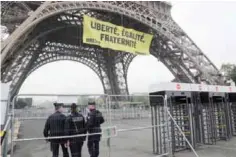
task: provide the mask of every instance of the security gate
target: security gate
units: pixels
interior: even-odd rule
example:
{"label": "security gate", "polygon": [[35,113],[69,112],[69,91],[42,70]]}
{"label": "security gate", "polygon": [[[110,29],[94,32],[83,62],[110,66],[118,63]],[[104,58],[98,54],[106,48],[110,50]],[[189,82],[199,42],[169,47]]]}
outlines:
{"label": "security gate", "polygon": [[203,92],[193,92],[191,93],[194,106],[194,118],[195,122],[194,129],[194,137],[196,137],[196,143],[209,144],[216,144],[216,141],[221,140],[226,140],[231,139],[233,127],[232,129],[233,124],[232,124],[234,119],[233,116],[233,112],[234,108],[232,108],[232,102],[231,104],[232,99],[232,97],[230,101],[230,94],[221,92],[205,92],[201,91]]}
{"label": "security gate", "polygon": [[199,108],[198,106],[200,116],[199,123],[200,129],[202,126],[202,129],[196,131],[201,133],[198,134],[202,137],[202,140],[203,144],[216,144],[217,141],[222,140],[227,140],[230,136],[227,128],[229,124],[228,123],[228,119],[226,115],[228,114],[228,109],[227,104],[225,101],[225,97],[224,93],[206,92],[200,92],[200,101]]}
{"label": "security gate", "polygon": [[[190,102],[189,98],[187,95],[183,96],[181,94],[181,96],[176,93],[176,95],[172,96],[168,99],[168,103],[170,104],[170,112],[176,121],[179,127],[180,127],[187,138],[191,143],[193,145],[194,141],[193,137],[192,112],[192,106]],[[181,134],[180,133],[174,126],[173,121],[172,123],[172,145],[173,151],[178,151],[189,148],[188,145]]]}
{"label": "security gate", "polygon": [[[161,141],[164,140],[165,135],[169,130],[171,133],[171,143],[172,153],[180,151],[185,149],[189,149],[190,148],[185,138],[186,137],[192,146],[195,146],[195,141],[193,131],[193,107],[191,103],[191,97],[190,92],[167,91],[165,91],[161,92],[151,93],[152,96],[154,94],[166,96],[167,98],[167,106],[168,110],[174,119],[172,121],[170,118],[168,122],[170,127],[166,129],[160,133],[158,134],[162,134],[157,140]],[[157,110],[159,114],[163,109],[163,104],[159,102],[158,105]],[[184,138],[183,133],[185,136]]]}
{"label": "security gate", "polygon": [[161,154],[167,154],[170,152],[174,153],[171,150],[171,138],[170,140],[171,132],[170,119],[167,113],[167,109],[168,110],[166,101],[165,101],[163,96],[160,96],[150,95],[151,114],[152,122],[152,126],[155,126],[152,128],[153,144],[153,153],[156,154],[160,155]]}
{"label": "security gate", "polygon": [[226,117],[227,111],[227,103],[225,101],[225,94],[223,93],[216,93],[210,92],[212,93],[209,93],[210,98],[210,102],[212,106],[213,115],[212,120],[214,125],[213,129],[214,127],[213,131],[215,139],[214,138],[215,142],[219,140],[226,140],[228,139],[227,128],[227,121]]}
{"label": "security gate", "polygon": [[202,123],[198,124],[202,127],[199,127],[199,132],[201,132],[200,137],[201,135],[202,139],[203,144],[214,144],[215,142],[215,136],[214,132],[215,128],[215,124],[213,120],[213,111],[212,106],[210,102],[209,93],[207,92],[201,92],[200,95],[200,100],[199,109],[201,114],[200,115],[200,122]]}
{"label": "security gate", "polygon": [[228,97],[229,113],[229,121],[230,125],[229,129],[230,129],[233,136],[236,136],[236,93],[228,93]]}
{"label": "security gate", "polygon": [[232,130],[233,136],[236,136],[236,103],[235,103],[231,105],[232,115],[231,113],[232,119]]}
{"label": "security gate", "polygon": [[202,115],[203,114],[202,109],[202,105],[200,92],[191,92],[191,100],[193,107],[193,133],[195,140],[195,144],[194,142],[195,146],[193,147],[197,147],[199,145],[203,144],[203,127],[204,129]]}

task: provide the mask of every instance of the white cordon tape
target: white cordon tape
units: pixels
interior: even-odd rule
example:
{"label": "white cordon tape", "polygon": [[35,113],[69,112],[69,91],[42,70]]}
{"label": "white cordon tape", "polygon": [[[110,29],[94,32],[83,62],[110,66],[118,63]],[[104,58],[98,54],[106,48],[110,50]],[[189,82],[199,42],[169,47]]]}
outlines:
{"label": "white cordon tape", "polygon": [[16,119],[21,120],[45,120],[49,117],[19,117]]}
{"label": "white cordon tape", "polygon": [[[107,129],[115,129],[115,133],[113,137],[117,136],[118,131],[119,132],[132,131],[138,130],[149,129],[151,128],[164,126],[167,124],[163,123],[165,124],[157,125],[150,126],[144,127],[140,127],[128,129],[120,129],[116,130],[117,127],[115,126],[113,126],[101,129],[103,130],[102,133],[98,133],[86,134],[82,134],[67,136],[62,136],[52,137],[44,138],[46,137],[38,138],[32,138],[18,139],[12,141],[14,142],[30,141],[37,140],[45,140],[58,139],[73,138],[85,136],[94,135],[100,135],[104,134],[104,130]],[[110,137],[103,137],[104,139],[108,138],[112,138]]]}
{"label": "white cordon tape", "polygon": [[155,125],[157,126],[153,125],[155,126],[140,127],[128,129],[121,129],[117,130],[117,132],[121,132],[132,131],[138,130],[149,129],[151,128],[164,126],[167,124],[162,124],[160,125]]}

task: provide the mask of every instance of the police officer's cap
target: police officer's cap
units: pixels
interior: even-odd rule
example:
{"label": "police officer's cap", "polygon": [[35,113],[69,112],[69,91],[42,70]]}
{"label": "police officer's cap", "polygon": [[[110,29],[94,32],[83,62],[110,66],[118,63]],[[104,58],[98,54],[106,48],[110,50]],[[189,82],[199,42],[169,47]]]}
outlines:
{"label": "police officer's cap", "polygon": [[73,104],[72,102],[71,107],[73,109],[77,108],[77,106],[74,102]]}
{"label": "police officer's cap", "polygon": [[64,105],[63,103],[54,103],[53,105],[56,107],[60,107]]}
{"label": "police officer's cap", "polygon": [[88,105],[96,105],[96,103],[94,102],[88,102]]}

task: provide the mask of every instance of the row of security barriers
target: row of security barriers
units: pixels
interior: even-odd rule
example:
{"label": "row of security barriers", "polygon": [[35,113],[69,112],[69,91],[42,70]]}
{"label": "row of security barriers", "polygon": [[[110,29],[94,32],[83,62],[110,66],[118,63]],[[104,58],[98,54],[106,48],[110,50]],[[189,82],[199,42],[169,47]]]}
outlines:
{"label": "row of security barriers", "polygon": [[[236,135],[236,92],[229,93],[225,92],[189,91],[183,88],[176,90],[158,90],[147,95],[130,95],[126,96],[118,95],[63,95],[65,97],[77,97],[73,101],[71,98],[61,103],[82,103],[82,106],[86,106],[87,101],[76,101],[78,97],[88,97],[97,103],[97,107],[102,113],[106,121],[103,128],[116,126],[117,130],[117,136],[106,135],[102,140],[101,145],[101,156],[108,157],[123,156],[148,156],[147,152],[160,155],[172,156],[175,153],[182,150],[191,149],[196,156],[198,156],[195,150],[199,145],[206,144],[215,144],[220,140],[227,140]],[[38,154],[38,156],[48,156],[50,153],[49,145],[45,143],[45,139],[42,135],[42,131],[47,117],[53,113],[53,101],[57,101],[57,98],[62,95],[48,94],[44,95],[40,94],[26,94],[15,96],[11,106],[10,113],[12,121],[11,140],[11,155],[19,157],[30,156],[35,156],[32,154]],[[32,97],[34,102],[32,106],[21,109],[14,109],[16,100],[20,97]],[[20,128],[14,128],[14,121],[20,122]],[[50,103],[45,105],[42,101],[46,96]],[[14,137],[15,129],[19,129],[18,138]],[[82,113],[86,116],[86,110],[81,108]],[[69,110],[65,110],[65,115],[69,114]],[[20,149],[14,152],[15,147]],[[86,154],[86,149],[82,151]]]}
{"label": "row of security barriers", "polygon": [[[156,85],[156,87],[152,87],[150,95],[162,95],[167,97],[167,106],[168,110],[171,114],[176,122],[178,127],[180,127],[185,136],[191,144],[194,149],[198,148],[199,145],[206,144],[212,145],[217,143],[217,141],[223,140],[225,141],[230,140],[232,136],[236,136],[236,87],[218,86],[212,86],[193,84],[165,83],[167,84]],[[180,132],[174,125],[174,121],[169,120],[170,126],[169,128],[166,128],[160,131],[158,136],[154,139],[154,143],[161,145],[166,144],[159,141],[165,141],[167,132],[171,132],[170,135],[171,138],[172,152],[173,153],[190,148],[186,140],[183,135],[178,132]],[[159,103],[155,103],[153,104],[158,105],[154,107],[159,111],[158,116],[161,116],[160,120],[157,124],[161,123],[161,122],[164,117],[162,113],[163,104]],[[150,97],[151,105],[153,101],[154,102],[161,102],[156,99]],[[163,152],[160,149],[158,153]]]}
{"label": "row of security barriers", "polygon": [[[80,109],[82,114],[86,117],[87,111],[82,106],[86,107],[87,101],[76,101],[82,97],[89,97],[89,101],[95,101],[97,105],[97,109],[101,111],[105,119],[105,122],[102,126],[102,137],[100,151],[100,156],[109,157],[132,156],[153,156],[157,154],[161,155],[172,156],[173,154],[171,142],[172,143],[171,135],[172,129],[171,125],[176,126],[176,122],[167,109],[167,103],[163,95],[155,95],[151,96],[147,95],[124,95],[126,96],[118,95],[72,95],[38,94],[22,94],[14,97],[9,114],[12,122],[10,149],[11,157],[21,157],[30,156],[34,157],[43,156],[50,156],[51,153],[49,144],[44,141],[48,138],[43,138],[43,130],[47,117],[54,112],[53,102],[57,101],[66,104],[76,103],[78,104],[83,103]],[[17,109],[14,107],[17,99],[21,97],[33,98],[33,105],[21,109]],[[176,127],[180,135],[182,134],[186,142],[190,144],[189,147],[192,147],[183,133],[180,127]],[[86,148],[86,144],[84,144],[82,154],[82,156],[88,156],[88,152]],[[106,130],[109,128],[116,128],[116,133],[112,133],[113,131]],[[69,108],[66,108],[64,114],[69,115]],[[158,100],[158,102],[150,102],[153,98]],[[57,99],[62,96],[66,99]],[[155,141],[156,137],[161,140]],[[16,120],[18,125],[15,127]],[[66,97],[70,97],[67,101]],[[71,97],[75,97],[75,99],[71,99]],[[13,133],[17,130],[17,134]],[[163,105],[157,105],[156,103],[161,104]],[[63,137],[55,137],[58,138],[65,138]],[[158,108],[154,106],[160,106]]]}

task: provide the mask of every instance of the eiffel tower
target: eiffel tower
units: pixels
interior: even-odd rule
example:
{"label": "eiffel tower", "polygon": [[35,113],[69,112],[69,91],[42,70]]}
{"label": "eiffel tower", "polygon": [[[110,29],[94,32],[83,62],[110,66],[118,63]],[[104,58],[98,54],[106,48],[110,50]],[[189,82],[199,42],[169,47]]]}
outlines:
{"label": "eiffel tower", "polygon": [[207,84],[216,84],[221,85],[225,83],[221,74],[214,64],[210,60],[186,33],[179,26],[171,17],[171,4],[167,2],[142,1],[144,2],[121,1],[91,2],[92,1],[58,2],[50,2],[46,1],[36,2],[7,2],[1,1],[1,23],[8,28],[9,33],[9,37],[1,43],[1,81],[5,83],[11,82],[11,95],[16,95],[25,79],[33,72],[45,64],[61,60],[70,60],[79,62],[91,68],[99,77],[103,85],[104,93],[109,94],[128,94],[127,76],[129,65],[136,56],[135,54],[108,49],[97,46],[89,45],[84,44],[82,40],[82,26],[83,15],[87,15],[92,17],[118,25],[154,35],[150,48],[150,53],[165,65],[174,76],[176,82],[193,83],[199,83],[204,82]]}

